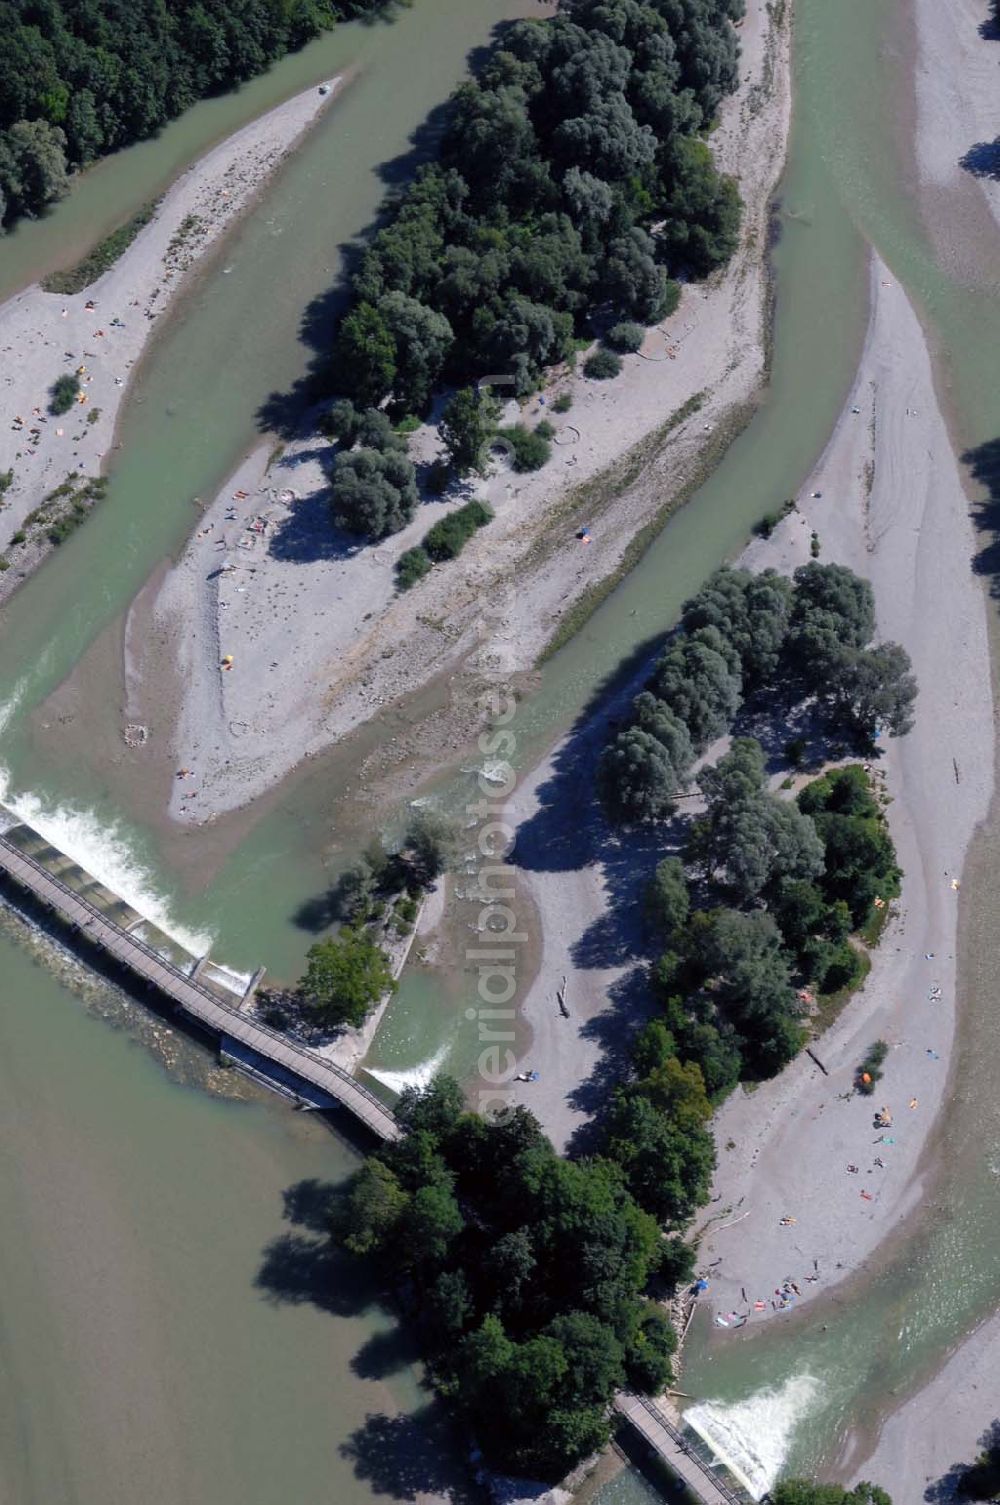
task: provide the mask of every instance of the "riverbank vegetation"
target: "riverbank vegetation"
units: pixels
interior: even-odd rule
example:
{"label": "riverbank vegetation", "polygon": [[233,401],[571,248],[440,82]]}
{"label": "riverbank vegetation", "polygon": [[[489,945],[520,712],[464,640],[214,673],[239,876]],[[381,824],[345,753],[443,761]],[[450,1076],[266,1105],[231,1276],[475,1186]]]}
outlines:
{"label": "riverbank vegetation", "polygon": [[387,9],[392,0],[181,0],[168,6],[160,0],[137,0],[125,8],[111,0],[71,4],[64,0],[5,0],[0,5],[0,33],[4,41],[0,65],[0,219],[6,226],[22,215],[36,215],[68,190],[71,171],[133,142],[148,137],[195,102],[256,75],[339,20]]}
{"label": "riverbank vegetation", "polygon": [[772,1505],[892,1505],[891,1497],[882,1488],[867,1481],[859,1483],[851,1491],[835,1484],[819,1484],[800,1479],[780,1480],[771,1492]]}
{"label": "riverbank vegetation", "polygon": [[[702,768],[695,783],[701,809],[671,827],[672,855],[664,856],[649,887],[646,913],[658,955],[650,975],[664,1014],[654,1046],[699,1069],[709,1098],[717,1102],[740,1080],[772,1075],[792,1059],[807,1039],[806,1017],[819,998],[846,998],[868,969],[861,936],[877,938],[876,920],[898,894],[901,877],[880,802],[867,771],[857,764],[834,768],[802,787],[794,801],[768,789],[765,748],[753,737],[736,737],[717,763]],[[599,760],[598,785],[608,816],[625,827],[666,821],[675,815],[697,754],[729,730],[746,693],[761,708],[769,730],[805,704],[824,734],[861,737],[870,745],[880,727],[897,736],[909,729],[916,687],[905,651],[892,644],[868,648],[875,622],[870,586],[841,566],[809,564],[793,578],[723,569],[684,608],[681,630],[657,662],[648,685],[633,703],[629,724],[614,735]]]}
{"label": "riverbank vegetation", "polygon": [[76,294],[89,286],[107,271],[125,252],[142,229],[151,221],[157,206],[156,201],[145,206],[106,237],[75,266],[66,270],[56,271],[41,279],[41,286],[47,292],[64,295]]}
{"label": "riverbank vegetation", "polygon": [[654,324],[677,304],[676,273],[704,276],[729,259],[737,240],[741,208],[736,185],[717,173],[703,136],[737,79],[738,41],[731,23],[743,14],[743,0],[653,0],[640,7],[623,0],[565,0],[555,19],[516,23],[503,31],[474,80],[463,84],[452,98],[438,156],[396,200],[353,279],[353,305],[340,325],[331,371],[339,390],[361,403],[425,412],[434,388],[445,382],[463,386],[487,374],[504,373],[520,396],[535,388],[544,368],[573,357],[577,336],[593,337],[596,324]]}
{"label": "riverbank vegetation", "polygon": [[441,1077],[424,1090],[407,1089],[395,1111],[408,1132],[400,1142],[381,1148],[347,1183],[334,1214],[334,1237],[366,1263],[375,1262],[418,1332],[433,1383],[463,1417],[491,1468],[552,1482],[610,1438],[609,1406],[616,1390],[626,1383],[643,1393],[658,1394],[670,1383],[676,1338],[669,1321],[646,1292],[690,1274],[689,1254],[677,1241],[663,1239],[654,1218],[640,1208],[609,1161],[572,1162],[559,1158],[525,1108],[505,1109],[489,1119],[465,1111],[457,1083]]}

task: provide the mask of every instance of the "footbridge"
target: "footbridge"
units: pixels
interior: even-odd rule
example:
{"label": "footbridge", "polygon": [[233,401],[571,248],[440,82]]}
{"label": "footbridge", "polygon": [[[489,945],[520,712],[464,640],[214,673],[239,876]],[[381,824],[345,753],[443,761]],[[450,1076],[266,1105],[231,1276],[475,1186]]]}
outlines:
{"label": "footbridge", "polygon": [[618,1415],[634,1429],[671,1471],[681,1479],[691,1493],[705,1505],[746,1505],[750,1497],[733,1486],[695,1450],[663,1412],[649,1400],[627,1391],[620,1391],[615,1397],[614,1408]]}
{"label": "footbridge", "polygon": [[[203,980],[207,960],[191,958],[190,972],[134,932],[154,926],[23,823],[0,834],[0,871],[14,884],[31,895],[96,948],[164,996],[198,1024],[218,1036],[224,1053],[241,1062],[260,1063],[255,1074],[267,1079],[269,1065],[282,1083],[303,1085],[302,1099],[321,1105],[335,1100],[383,1141],[399,1139],[402,1131],[391,1110],[352,1076],[332,1062],[242,1012],[264,970],[258,972],[241,999],[231,1004]],[[47,852],[49,867],[25,849],[25,833]]]}

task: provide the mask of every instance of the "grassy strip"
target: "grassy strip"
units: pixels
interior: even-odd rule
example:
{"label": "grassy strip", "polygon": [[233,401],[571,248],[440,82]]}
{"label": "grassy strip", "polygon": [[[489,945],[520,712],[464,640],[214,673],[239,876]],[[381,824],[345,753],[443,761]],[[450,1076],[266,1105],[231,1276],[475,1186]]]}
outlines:
{"label": "grassy strip", "polygon": [[76,473],[71,473],[64,482],[46,497],[42,504],[27,516],[21,529],[12,538],[12,544],[29,542],[29,530],[43,531],[52,545],[60,545],[85,520],[92,508],[106,493],[108,482],[106,477],[82,478]]}
{"label": "grassy strip", "polygon": [[[639,561],[674,513],[680,510],[708,480],[732,443],[746,428],[757,409],[756,401],[751,400],[731,408],[716,427],[711,438],[701,451],[691,476],[679,490],[659,507],[653,516],[628,543],[618,567],[607,576],[589,586],[565,613],[556,631],[536,660],[536,667],[540,667],[559,651],[584,625]],[[609,482],[612,489],[604,494],[604,505],[615,499],[631,486],[652,459],[668,433],[701,407],[707,394],[698,393],[620,461],[571,493],[567,506],[575,507],[600,494],[602,487]]]}
{"label": "grassy strip", "polygon": [[42,279],[40,285],[47,292],[65,295],[78,293],[92,284],[118,260],[143,228],[153,218],[159,200],[146,204],[130,219],[113,231],[73,268],[52,273]]}

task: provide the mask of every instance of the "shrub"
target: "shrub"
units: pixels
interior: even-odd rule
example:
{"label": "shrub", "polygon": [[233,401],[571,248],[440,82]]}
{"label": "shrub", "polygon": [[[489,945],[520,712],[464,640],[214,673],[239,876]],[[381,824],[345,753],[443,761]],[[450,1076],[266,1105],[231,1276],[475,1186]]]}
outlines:
{"label": "shrub", "polygon": [[536,426],[534,431],[535,435],[546,440],[551,440],[555,434],[554,426],[546,419],[542,419]]}
{"label": "shrub", "polygon": [[492,520],[493,514],[489,507],[478,501],[472,501],[441,519],[430,529],[423,539],[422,548],[433,562],[443,562],[458,556],[469,539],[477,530]]}
{"label": "shrub", "polygon": [[886,1042],[878,1040],[869,1049],[855,1074],[855,1089],[864,1096],[874,1094],[876,1083],[881,1080],[883,1075],[881,1068],[887,1056],[889,1048]]}
{"label": "shrub", "polygon": [[510,445],[512,452],[512,468],[519,473],[533,472],[541,468],[551,457],[551,445],[545,432],[540,433],[538,428],[531,430],[522,424],[502,428],[497,431],[498,437]]}
{"label": "shrub", "polygon": [[586,360],[583,368],[585,377],[595,380],[604,380],[612,378],[618,375],[622,368],[622,362],[620,357],[612,351],[607,349],[599,349]]}
{"label": "shrub", "polygon": [[640,349],[645,337],[645,328],[636,322],[625,321],[612,326],[604,336],[604,343],[610,350],[620,353],[635,353]]}
{"label": "shrub", "polygon": [[573,398],[571,393],[567,392],[562,392],[553,401],[551,405],[553,411],[560,414],[568,412],[573,407]]}
{"label": "shrub", "polygon": [[0,496],[3,496],[12,485],[14,480],[14,473],[12,468],[4,472],[0,472]]}
{"label": "shrub", "polygon": [[78,376],[74,374],[63,374],[57,378],[50,389],[49,412],[56,417],[70,411],[80,391],[80,384]]}
{"label": "shrub", "polygon": [[409,589],[432,569],[432,561],[424,548],[419,545],[405,551],[396,563],[397,582],[399,589],[404,591]]}

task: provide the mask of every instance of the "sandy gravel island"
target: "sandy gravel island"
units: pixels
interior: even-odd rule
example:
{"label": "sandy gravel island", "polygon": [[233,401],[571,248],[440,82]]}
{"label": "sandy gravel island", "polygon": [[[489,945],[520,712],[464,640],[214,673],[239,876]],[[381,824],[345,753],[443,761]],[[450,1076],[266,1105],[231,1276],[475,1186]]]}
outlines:
{"label": "sandy gravel island", "polygon": [[[907,645],[920,685],[915,728],[906,738],[891,742],[880,764],[892,802],[887,813],[905,876],[898,912],[882,939],[867,983],[816,1047],[829,1077],[804,1054],[775,1080],[732,1096],[715,1118],[719,1167],[699,1256],[704,1264],[723,1259],[713,1273],[711,1304],[718,1314],[747,1309],[740,1292],[769,1303],[752,1324],[774,1318],[769,1296],[787,1273],[800,1282],[802,1303],[859,1267],[921,1196],[920,1160],[945,1091],[955,1019],[955,940],[959,881],[968,841],[988,807],[992,788],[993,722],[984,595],[970,568],[974,542],[961,475],[936,401],[924,335],[905,294],[878,260],[873,261],[871,323],[856,382],[829,446],[799,497],[798,506],[769,539],[751,543],[740,563],[789,571],[809,559],[811,530],[818,532],[824,561],[845,563],[874,583],[879,635]],[[541,1079],[521,1093],[560,1146],[586,1121],[587,1104],[576,1089],[600,1069],[615,1011],[608,997],[632,967],[627,943],[617,953],[606,937],[611,896],[631,863],[605,847],[601,864],[548,862],[549,871],[533,871],[519,832],[520,879],[540,913],[545,960],[523,1008],[534,1033],[529,1062]],[[854,1068],[870,1043],[881,1036],[892,1046],[876,1102],[850,1096]],[[528,834],[560,749],[519,788],[513,807]],[[893,1144],[873,1148],[872,1114],[884,1102],[894,1112]],[[560,1018],[553,1000],[564,975],[574,1017]],[[816,1259],[821,1279],[807,1283]],[[730,1227],[714,1230],[723,1210]]]}
{"label": "sandy gravel island", "polygon": [[[0,575],[0,602],[9,595],[49,550],[44,531],[28,531],[26,543],[10,542],[36,507],[74,471],[84,478],[99,475],[115,442],[116,423],[131,380],[149,340],[195,264],[246,209],[269,176],[331,101],[342,79],[304,91],[234,133],[188,169],[163,196],[152,219],[109,270],[84,290],[72,295],[51,294],[35,284],[0,306],[3,414],[0,424],[0,473],[12,469],[14,478],[0,505],[0,551],[10,559],[10,568]],[[48,414],[49,390],[57,376],[79,372],[83,399],[60,418]]]}
{"label": "sandy gravel island", "polygon": [[[176,643],[183,702],[173,740],[178,766],[194,770],[197,799],[177,782],[170,809],[175,819],[200,822],[254,799],[303,759],[472,654],[485,602],[501,619],[490,626],[509,644],[513,668],[529,669],[574,597],[618,567],[628,541],[683,482],[711,431],[754,397],[763,377],[767,289],[762,270],[768,202],[782,166],[789,114],[788,34],[762,0],[752,0],[742,32],[742,81],[711,141],[722,166],[737,175],[747,207],[742,245],[723,276],[685,290],[679,311],[650,336],[616,381],[598,384],[565,375],[554,388],[573,390],[574,408],[555,420],[558,432],[552,461],[536,476],[497,475],[474,488],[493,503],[497,516],[455,563],[439,568],[406,595],[395,595],[393,564],[457,498],[423,505],[413,525],[378,546],[355,548],[329,530],[322,442],[303,440],[269,466],[271,445],[262,444],[227,482],[152,607],[156,640]],[[609,482],[584,502],[574,499],[579,484],[600,475],[652,434],[655,441],[638,480],[623,489]],[[655,432],[696,394],[705,392],[703,407],[660,443]],[[133,665],[132,681],[162,679],[162,657]],[[584,508],[595,537],[589,550],[571,546]],[[427,430],[413,438],[415,452],[428,445]],[[504,588],[516,571],[517,595]]]}

